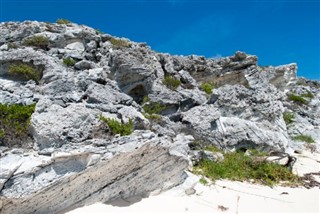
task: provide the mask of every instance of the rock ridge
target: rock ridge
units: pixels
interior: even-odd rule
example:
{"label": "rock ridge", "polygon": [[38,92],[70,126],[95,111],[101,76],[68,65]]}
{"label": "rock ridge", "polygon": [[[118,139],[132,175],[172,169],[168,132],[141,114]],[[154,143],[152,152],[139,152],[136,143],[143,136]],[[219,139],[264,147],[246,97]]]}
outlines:
{"label": "rock ridge", "polygon": [[[32,142],[21,144],[8,137],[4,131],[4,123],[0,120],[0,213],[47,213],[56,213],[100,201],[105,202],[119,198],[125,198],[135,195],[148,195],[155,191],[162,191],[182,183],[187,176],[185,172],[194,157],[194,151],[188,146],[192,143],[200,142],[227,150],[250,148],[266,151],[298,152],[307,148],[320,151],[320,82],[296,77],[298,67],[295,63],[278,66],[259,66],[258,57],[239,51],[232,56],[215,59],[209,59],[202,56],[175,56],[154,51],[144,43],[138,43],[122,38],[99,32],[90,27],[73,23],[65,24],[46,23],[34,21],[24,22],[0,22],[0,104],[27,106],[35,103],[35,109],[30,119],[29,135]],[[121,136],[112,132],[111,128],[101,120],[100,117],[111,118],[120,123],[133,122],[133,133],[127,136]],[[39,73],[39,80],[30,79],[26,74],[12,74],[12,65],[24,65]],[[315,141],[312,145],[295,138],[301,135],[309,136]],[[25,41],[41,39],[45,42],[40,47],[38,42],[31,44]]]}

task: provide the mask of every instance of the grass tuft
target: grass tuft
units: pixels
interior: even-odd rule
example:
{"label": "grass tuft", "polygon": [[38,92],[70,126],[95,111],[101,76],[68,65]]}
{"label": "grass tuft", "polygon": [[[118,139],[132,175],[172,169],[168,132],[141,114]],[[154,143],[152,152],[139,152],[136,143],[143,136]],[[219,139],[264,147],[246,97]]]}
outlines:
{"label": "grass tuft", "polygon": [[49,45],[49,41],[47,37],[39,35],[40,36],[35,36],[28,38],[25,39],[23,43],[23,45],[28,46],[30,46],[42,49],[47,50]]}
{"label": "grass tuft", "polygon": [[289,94],[288,97],[288,99],[298,104],[302,104],[307,105],[308,103],[308,101],[304,98],[303,97],[296,94]]}
{"label": "grass tuft", "polygon": [[287,125],[288,125],[294,122],[295,117],[294,113],[288,112],[284,112],[283,114],[283,118],[286,124]]}
{"label": "grass tuft", "polygon": [[15,43],[11,42],[7,44],[8,49],[16,49],[20,47]]}
{"label": "grass tuft", "polygon": [[162,111],[166,109],[166,108],[167,107],[163,106],[157,102],[150,102],[149,104],[145,104],[143,107],[143,108],[145,112],[146,113],[151,115],[155,114],[159,114]]}
{"label": "grass tuft", "polygon": [[166,75],[165,74],[163,81],[162,81],[164,85],[165,85],[172,90],[174,90],[178,88],[181,84],[181,81],[180,80],[175,78],[174,76]]}
{"label": "grass tuft", "polygon": [[10,146],[10,144],[17,144],[18,138],[21,138],[25,140],[25,139],[29,132],[30,118],[35,109],[35,104],[25,106],[13,104],[13,105],[4,104],[0,104],[0,145],[2,141],[5,146]]}
{"label": "grass tuft", "polygon": [[203,175],[213,180],[221,179],[225,179],[241,181],[245,181],[252,180],[255,182],[262,183],[271,186],[281,182],[297,183],[299,181],[298,176],[295,175],[287,168],[278,164],[265,161],[256,161],[254,157],[260,156],[260,153],[253,152],[254,156],[248,156],[241,152],[234,152],[230,153],[224,153],[224,160],[220,162],[215,162],[205,159],[200,162],[193,170],[197,173]]}
{"label": "grass tuft", "polygon": [[113,46],[117,48],[121,48],[130,47],[131,45],[129,42],[123,39],[121,39],[111,38],[110,41]]}
{"label": "grass tuft", "polygon": [[69,67],[74,66],[76,62],[74,59],[70,58],[64,58],[63,61],[64,64]]}
{"label": "grass tuft", "polygon": [[9,73],[15,75],[19,76],[20,74],[24,78],[28,80],[33,80],[37,83],[39,83],[41,76],[39,71],[35,68],[25,63],[17,63],[10,65],[9,69]]}
{"label": "grass tuft", "polygon": [[313,93],[312,93],[308,91],[308,92],[300,95],[303,97],[304,97],[308,98],[313,99],[314,97]]}
{"label": "grass tuft", "polygon": [[99,119],[107,124],[113,134],[120,134],[121,136],[130,135],[133,131],[133,122],[131,118],[128,123],[122,123],[117,121],[117,120],[110,118],[106,118],[101,115],[99,118]]}
{"label": "grass tuft", "polygon": [[72,22],[70,20],[66,19],[59,19],[55,22],[58,24],[69,24]]}
{"label": "grass tuft", "polygon": [[306,142],[307,143],[315,143],[314,139],[310,136],[308,135],[296,135],[298,136],[294,136],[293,139],[293,140]]}
{"label": "grass tuft", "polygon": [[208,83],[202,83],[200,87],[205,93],[209,95],[212,94],[212,90],[214,87],[215,86]]}

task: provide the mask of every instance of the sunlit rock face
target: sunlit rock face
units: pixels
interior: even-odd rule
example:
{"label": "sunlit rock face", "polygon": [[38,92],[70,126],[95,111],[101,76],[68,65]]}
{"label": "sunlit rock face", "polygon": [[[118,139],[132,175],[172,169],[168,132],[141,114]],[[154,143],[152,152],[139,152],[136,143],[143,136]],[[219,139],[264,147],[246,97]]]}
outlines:
{"label": "sunlit rock face", "polygon": [[[105,202],[119,198],[126,198],[136,195],[147,195],[154,191],[162,191],[177,185],[186,179],[185,170],[191,162],[191,152],[189,146],[193,141],[200,141],[227,150],[251,148],[267,151],[284,151],[291,152],[304,148],[305,143],[294,138],[300,135],[310,136],[314,141],[313,148],[320,150],[320,82],[296,78],[297,64],[277,66],[259,66],[258,57],[238,51],[233,56],[216,59],[210,59],[200,56],[174,56],[153,51],[145,44],[100,33],[89,27],[72,23],[68,24],[59,24],[26,21],[0,23],[0,105],[20,105],[25,106],[36,104],[28,125],[26,139],[15,140],[13,133],[4,133],[7,124],[1,115],[0,124],[0,213],[50,213],[56,213],[99,201]],[[100,118],[113,118],[121,124],[132,122],[132,134],[122,137]],[[13,72],[12,67],[22,65],[24,69]],[[286,115],[293,115],[289,121]]]}

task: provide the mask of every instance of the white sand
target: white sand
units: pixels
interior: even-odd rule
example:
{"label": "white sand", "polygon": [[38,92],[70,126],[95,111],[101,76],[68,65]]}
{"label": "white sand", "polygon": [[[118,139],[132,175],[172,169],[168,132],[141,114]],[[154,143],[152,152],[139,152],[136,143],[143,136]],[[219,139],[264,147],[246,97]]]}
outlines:
{"label": "white sand", "polygon": [[[204,186],[198,182],[194,188],[197,192],[189,196],[185,195],[180,188],[175,188],[159,195],[141,199],[137,198],[138,197],[125,200],[119,200],[112,203],[113,205],[100,203],[76,209],[67,213],[69,214],[77,214],[92,213],[96,214],[103,213],[316,213],[320,214],[320,188],[307,189],[302,187],[297,188],[281,187],[279,186],[271,188],[266,186],[251,184],[244,182],[236,182],[221,180],[209,186]],[[297,155],[298,160],[294,167],[294,171],[300,175],[310,172],[320,172],[320,155],[306,152],[301,155]]]}

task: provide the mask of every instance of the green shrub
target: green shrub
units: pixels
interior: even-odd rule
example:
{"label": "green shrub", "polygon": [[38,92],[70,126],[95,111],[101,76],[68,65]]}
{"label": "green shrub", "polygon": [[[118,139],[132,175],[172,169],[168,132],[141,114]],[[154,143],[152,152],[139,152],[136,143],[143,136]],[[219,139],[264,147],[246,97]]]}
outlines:
{"label": "green shrub", "polygon": [[47,37],[39,35],[40,36],[35,36],[28,38],[25,39],[23,43],[23,45],[28,46],[36,47],[42,49],[47,50],[49,45],[49,41]]}
{"label": "green shrub", "polygon": [[41,77],[40,72],[35,68],[25,63],[16,63],[9,66],[9,73],[13,74],[14,75],[21,76],[26,79],[29,80],[33,80],[38,83],[39,83]]}
{"label": "green shrub", "polygon": [[207,83],[202,83],[200,87],[201,87],[201,88],[205,93],[210,95],[212,92],[213,86],[211,84]]}
{"label": "green shrub", "polygon": [[154,102],[150,102],[152,103],[146,104],[144,105],[143,108],[146,113],[151,115],[154,114],[158,114],[162,111],[166,109],[166,107],[159,104],[160,103]]}
{"label": "green shrub", "polygon": [[69,24],[72,22],[66,19],[59,19],[55,22],[58,24]]}
{"label": "green shrub", "polygon": [[144,104],[151,101],[150,100],[150,99],[147,95],[143,97],[142,104]]}
{"label": "green shrub", "polygon": [[131,45],[128,41],[121,39],[111,38],[110,41],[113,46],[117,48],[130,47]]}
{"label": "green shrub", "polygon": [[310,136],[308,135],[296,135],[298,136],[294,136],[293,139],[297,141],[302,141],[308,143],[315,143],[314,139]]}
{"label": "green shrub", "polygon": [[5,136],[5,132],[2,128],[0,131],[0,138],[4,138]]}
{"label": "green shrub", "polygon": [[153,114],[143,113],[144,117],[148,119],[156,122],[160,122],[161,120],[161,115],[155,114]]}
{"label": "green shrub", "polygon": [[284,181],[289,182],[290,184],[299,182],[298,176],[295,175],[287,168],[278,164],[265,161],[258,161],[254,158],[260,154],[256,154],[253,156],[248,156],[241,152],[233,152],[231,153],[224,153],[224,160],[220,162],[215,162],[205,159],[201,161],[193,170],[198,174],[203,175],[213,180],[222,179],[226,179],[242,181],[246,181],[251,180],[272,186],[277,183]]}
{"label": "green shrub", "polygon": [[122,123],[117,121],[117,120],[110,118],[106,118],[102,116],[100,116],[99,119],[107,124],[113,134],[120,134],[122,136],[126,135],[130,135],[133,131],[133,122],[131,118],[128,123]]}
{"label": "green shrub", "polygon": [[7,44],[8,49],[16,49],[20,47],[15,43],[10,42],[10,43]]}
{"label": "green shrub", "polygon": [[12,104],[14,105],[2,104],[0,104],[0,140],[2,140],[6,146],[10,146],[10,144],[17,144],[18,142],[17,138],[23,138],[20,140],[24,141],[29,132],[30,118],[35,109],[35,104],[25,106]]}
{"label": "green shrub", "polygon": [[288,99],[298,104],[306,104],[304,105],[308,104],[308,101],[301,96],[294,94],[289,94],[288,97]]}
{"label": "green shrub", "polygon": [[303,97],[304,97],[312,99],[314,98],[314,95],[310,92],[308,92],[300,95]]}
{"label": "green shrub", "polygon": [[167,75],[165,75],[163,81],[162,81],[164,85],[165,85],[172,90],[174,90],[178,88],[178,86],[182,85],[181,84],[181,81],[177,79],[173,76]]}
{"label": "green shrub", "polygon": [[202,177],[203,178],[200,178],[199,182],[204,185],[207,185],[208,183],[208,181],[206,179]]}
{"label": "green shrub", "polygon": [[294,122],[295,117],[294,113],[288,112],[284,112],[283,114],[283,118],[286,124],[287,125],[288,125]]}
{"label": "green shrub", "polygon": [[65,58],[64,57],[63,62],[66,66],[74,66],[76,62],[74,59],[70,58]]}

